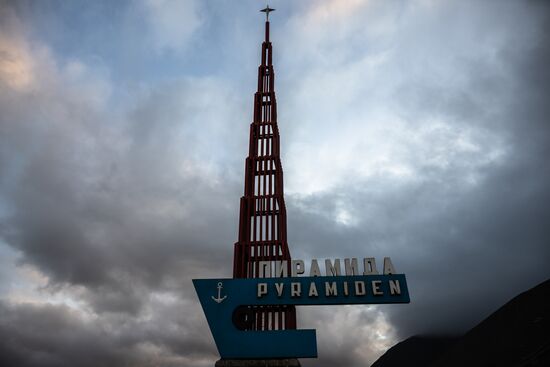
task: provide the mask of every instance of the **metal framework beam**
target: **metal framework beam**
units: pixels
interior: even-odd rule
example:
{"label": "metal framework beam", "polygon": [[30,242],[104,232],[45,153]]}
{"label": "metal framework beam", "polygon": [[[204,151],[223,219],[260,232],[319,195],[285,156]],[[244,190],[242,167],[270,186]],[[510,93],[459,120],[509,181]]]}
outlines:
{"label": "metal framework beam", "polygon": [[[265,39],[262,45],[261,64],[258,70],[258,82],[257,91],[254,96],[254,106],[253,121],[250,126],[249,153],[245,163],[245,172],[244,195],[240,201],[240,209],[238,241],[234,246],[234,257],[233,278],[258,278],[261,273],[259,266],[261,261],[273,262],[271,268],[274,273],[276,261],[287,260],[288,271],[290,275],[290,254],[287,241],[287,226],[283,184],[283,172],[280,157],[280,140],[277,122],[277,109],[274,85],[274,71],[272,63],[272,45],[269,39],[269,21],[265,22]],[[296,329],[296,317],[295,306],[254,306],[251,314],[253,326],[250,330],[279,330]]]}

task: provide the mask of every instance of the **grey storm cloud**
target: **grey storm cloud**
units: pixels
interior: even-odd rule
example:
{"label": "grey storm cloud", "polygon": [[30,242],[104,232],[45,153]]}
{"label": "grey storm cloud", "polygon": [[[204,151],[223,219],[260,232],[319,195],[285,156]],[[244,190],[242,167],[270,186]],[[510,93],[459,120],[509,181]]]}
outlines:
{"label": "grey storm cloud", "polygon": [[[406,272],[412,300],[410,305],[319,307],[298,309],[300,327],[318,329],[319,360],[302,362],[304,366],[368,365],[395,342],[417,333],[462,333],[519,292],[549,277],[550,170],[545,158],[549,156],[550,8],[543,2],[362,2],[308,1],[297,4],[281,1],[272,26],[291,253],[298,259],[391,256],[398,271]],[[235,241],[256,70],[261,34],[251,35],[253,20],[223,17],[207,2],[186,1],[175,4],[128,3],[110,45],[147,58],[133,29],[142,26],[154,60],[174,59],[186,66],[173,76],[159,65],[154,76],[130,81],[121,78],[148,63],[140,59],[123,71],[105,54],[82,60],[54,43],[60,42],[58,19],[69,16],[47,13],[38,20],[31,2],[0,4],[0,255],[0,290],[0,362],[4,365],[31,366],[149,366],[212,365],[218,356],[191,285],[191,278],[230,276]],[[211,60],[211,48],[218,48],[225,58],[201,65],[191,55]],[[184,12],[188,23],[179,26],[174,11]],[[94,40],[88,32],[80,47],[92,47]],[[103,40],[108,23],[95,34]],[[104,8],[85,9],[81,11],[94,14]]]}

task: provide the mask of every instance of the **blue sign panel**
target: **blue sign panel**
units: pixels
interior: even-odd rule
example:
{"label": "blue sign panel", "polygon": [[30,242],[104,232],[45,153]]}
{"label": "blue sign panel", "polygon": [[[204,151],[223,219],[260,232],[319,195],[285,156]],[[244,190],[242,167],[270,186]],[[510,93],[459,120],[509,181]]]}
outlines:
{"label": "blue sign panel", "polygon": [[298,277],[282,278],[214,279],[195,279],[193,282],[219,352],[222,358],[231,359],[296,358],[317,358],[316,334],[314,330],[289,330],[245,331],[239,330],[233,321],[234,312],[241,306],[296,305],[326,305],[404,303],[410,302],[405,275],[401,274],[387,275]]}

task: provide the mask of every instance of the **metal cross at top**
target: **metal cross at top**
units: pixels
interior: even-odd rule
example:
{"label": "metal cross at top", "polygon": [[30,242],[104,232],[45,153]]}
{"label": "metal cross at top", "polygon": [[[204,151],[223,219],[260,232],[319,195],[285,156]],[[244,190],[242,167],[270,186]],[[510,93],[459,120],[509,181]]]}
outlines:
{"label": "metal cross at top", "polygon": [[270,8],[268,4],[265,9],[260,10],[260,12],[265,12],[266,14],[266,21],[269,21],[269,13],[276,10],[277,9]]}

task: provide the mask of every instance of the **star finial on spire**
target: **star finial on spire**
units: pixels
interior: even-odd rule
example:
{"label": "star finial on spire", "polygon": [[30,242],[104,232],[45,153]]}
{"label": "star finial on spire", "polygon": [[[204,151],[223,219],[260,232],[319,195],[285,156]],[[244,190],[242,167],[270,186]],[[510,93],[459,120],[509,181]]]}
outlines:
{"label": "star finial on spire", "polygon": [[265,9],[260,10],[260,12],[262,12],[266,13],[266,21],[269,21],[269,13],[276,10],[277,9],[270,8],[268,4]]}

